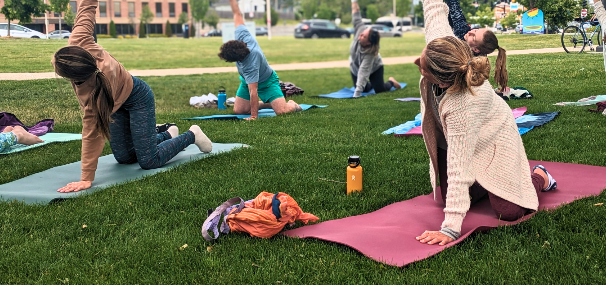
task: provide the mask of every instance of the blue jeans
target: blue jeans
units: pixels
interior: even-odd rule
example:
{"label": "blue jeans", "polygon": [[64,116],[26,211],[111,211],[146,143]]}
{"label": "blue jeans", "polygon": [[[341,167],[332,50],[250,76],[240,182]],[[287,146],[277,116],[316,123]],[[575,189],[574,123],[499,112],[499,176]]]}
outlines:
{"label": "blue jeans", "polygon": [[129,97],[124,103],[112,116],[113,121],[110,125],[110,145],[114,156],[118,163],[123,164],[129,164],[137,162],[144,169],[154,169],[162,166],[185,148],[195,141],[194,135],[190,130],[174,138],[167,132],[159,133],[156,132],[155,104],[153,93],[150,87],[143,81],[133,76],[133,89]]}

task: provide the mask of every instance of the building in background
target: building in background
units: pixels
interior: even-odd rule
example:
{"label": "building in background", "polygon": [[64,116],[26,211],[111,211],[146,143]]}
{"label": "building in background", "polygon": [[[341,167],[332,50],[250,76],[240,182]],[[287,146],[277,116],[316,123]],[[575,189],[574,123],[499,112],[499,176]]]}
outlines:
{"label": "building in background", "polygon": [[[136,35],[139,31],[141,10],[144,5],[148,5],[154,15],[154,19],[147,25],[147,34],[163,34],[166,30],[166,24],[169,20],[173,34],[178,34],[182,33],[182,26],[177,24],[179,16],[182,12],[187,13],[191,21],[191,16],[189,6],[187,0],[169,0],[153,1],[129,0],[115,1],[108,0],[99,2],[97,10],[95,30],[98,35],[103,34],[109,34],[109,23],[113,20],[116,26],[117,35]],[[47,13],[47,17],[49,22],[48,31],[46,31],[44,16],[40,17],[35,17],[32,22],[24,26],[43,33],[51,32],[59,29],[59,13]],[[77,10],[77,4],[81,1],[70,1],[70,5],[75,14]],[[67,26],[63,19],[62,24],[62,30],[71,30],[71,27]],[[4,15],[0,14],[0,22],[6,22]],[[4,5],[4,0],[0,0],[0,8]]]}

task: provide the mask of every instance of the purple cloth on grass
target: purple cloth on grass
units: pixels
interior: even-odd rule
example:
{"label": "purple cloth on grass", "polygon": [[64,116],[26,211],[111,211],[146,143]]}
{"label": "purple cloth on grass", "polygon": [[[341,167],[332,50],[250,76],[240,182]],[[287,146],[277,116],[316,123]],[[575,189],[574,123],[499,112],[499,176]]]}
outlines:
{"label": "purple cloth on grass", "polygon": [[15,115],[10,113],[4,112],[0,112],[0,132],[2,132],[6,127],[11,126],[20,126],[24,128],[28,132],[37,136],[41,136],[47,133],[52,131],[54,126],[54,119],[46,119],[41,121],[30,127],[25,126]]}

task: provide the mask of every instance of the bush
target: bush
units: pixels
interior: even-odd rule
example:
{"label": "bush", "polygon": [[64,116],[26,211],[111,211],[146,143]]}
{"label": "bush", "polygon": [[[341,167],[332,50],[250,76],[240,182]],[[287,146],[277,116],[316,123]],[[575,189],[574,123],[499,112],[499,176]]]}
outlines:
{"label": "bush", "polygon": [[373,24],[375,23],[375,22],[380,16],[377,6],[373,4],[366,6],[366,17],[370,19]]}
{"label": "bush", "polygon": [[195,24],[194,26],[193,21],[190,25],[190,37],[193,38],[194,38],[196,33]]}
{"label": "bush", "polygon": [[110,35],[104,34],[97,34],[97,38],[112,38]]}
{"label": "bush", "polygon": [[112,21],[114,20],[110,21],[109,28],[109,32],[111,37],[116,38],[117,34],[116,27],[114,21]]}
{"label": "bush", "polygon": [[145,23],[141,22],[140,23],[139,34],[139,38],[145,38],[146,36],[146,27]]}
{"label": "bush", "polygon": [[341,18],[341,23],[347,25],[351,23],[352,21],[352,15],[348,13],[347,14],[343,14]]}
{"label": "bush", "polygon": [[167,20],[166,25],[165,31],[166,37],[172,37],[173,33],[172,32],[172,27],[169,21],[170,20]]}
{"label": "bush", "polygon": [[149,34],[146,36],[149,36],[151,38],[159,38],[166,37],[166,35],[164,34]]}
{"label": "bush", "polygon": [[336,17],[336,13],[332,10],[324,3],[323,3],[318,7],[317,18],[319,19],[334,20]]}
{"label": "bush", "polygon": [[[279,13],[277,12],[272,8],[271,9],[271,26],[276,26],[278,24],[279,20]],[[267,13],[268,12],[264,13],[263,19],[266,21],[267,19]]]}
{"label": "bush", "polygon": [[124,39],[124,36],[120,35],[119,35],[115,38],[120,39]]}

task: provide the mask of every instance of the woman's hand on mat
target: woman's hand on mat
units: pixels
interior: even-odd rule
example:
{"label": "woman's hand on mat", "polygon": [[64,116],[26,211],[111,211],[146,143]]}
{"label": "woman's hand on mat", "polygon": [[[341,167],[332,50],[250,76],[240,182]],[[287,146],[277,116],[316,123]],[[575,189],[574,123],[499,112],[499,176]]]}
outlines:
{"label": "woman's hand on mat", "polygon": [[425,231],[421,236],[417,236],[416,239],[422,243],[426,243],[431,245],[434,244],[438,243],[442,246],[448,244],[448,243],[453,241],[453,239],[439,231]]}
{"label": "woman's hand on mat", "polygon": [[80,181],[78,182],[73,182],[68,184],[68,185],[57,190],[59,192],[65,193],[70,192],[75,192],[87,189],[91,187],[92,183],[92,181]]}

